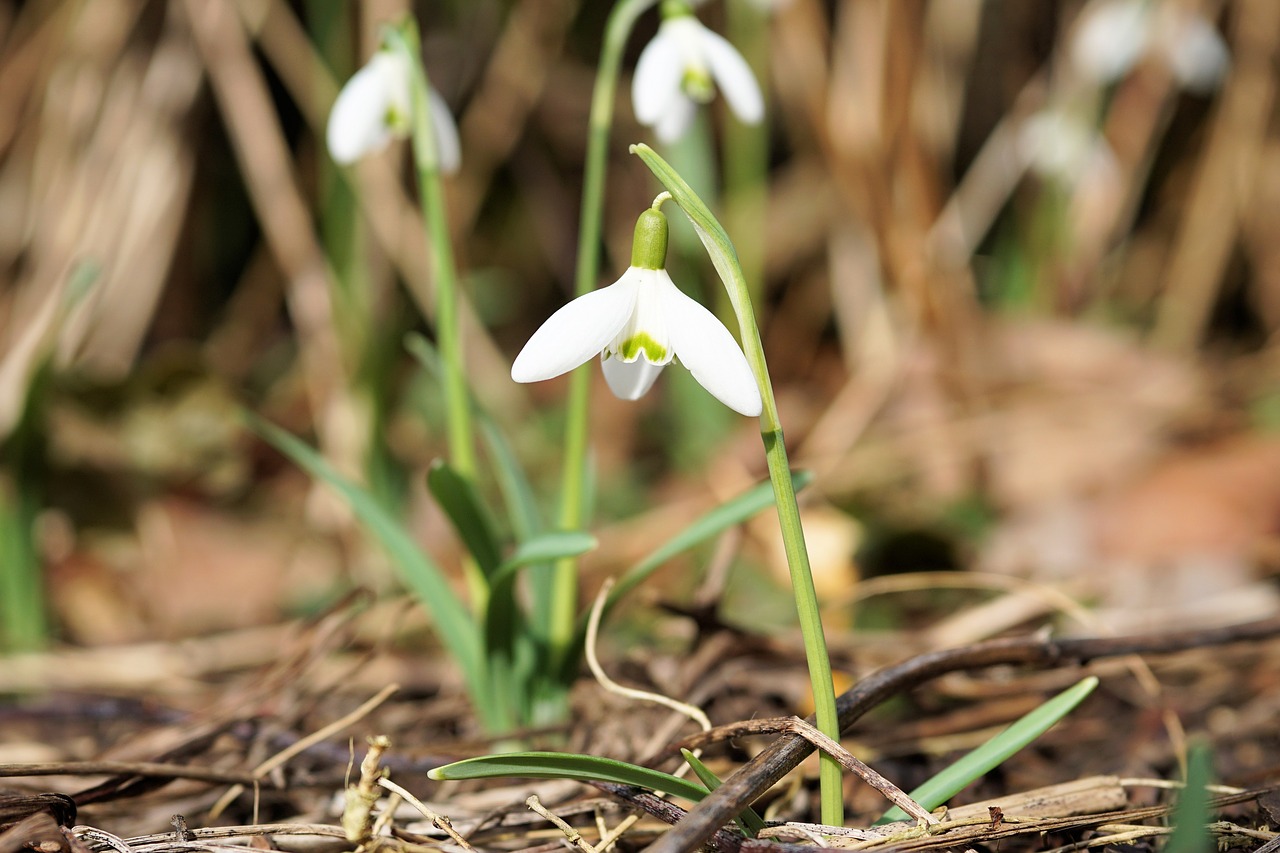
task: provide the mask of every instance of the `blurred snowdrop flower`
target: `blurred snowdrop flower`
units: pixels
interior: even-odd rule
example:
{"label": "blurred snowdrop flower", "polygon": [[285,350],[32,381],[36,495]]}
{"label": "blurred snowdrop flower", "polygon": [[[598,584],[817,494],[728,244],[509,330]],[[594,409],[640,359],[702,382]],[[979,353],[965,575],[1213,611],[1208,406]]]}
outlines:
{"label": "blurred snowdrop flower", "polygon": [[667,218],[656,209],[644,211],[637,223],[631,265],[615,283],[575,299],[557,311],[536,331],[514,361],[511,373],[516,382],[533,382],[552,378],[574,369],[599,353],[606,382],[617,397],[633,401],[645,395],[665,366],[677,358],[701,385],[724,404],[746,416],[759,416],[763,407],[755,377],[733,335],[710,311],[677,288],[664,268],[668,237]]}
{"label": "blurred snowdrop flower", "polygon": [[[366,65],[354,74],[341,90],[331,110],[327,127],[326,140],[332,158],[339,164],[350,165],[362,157],[383,150],[392,139],[409,137],[412,128],[411,107],[411,68],[407,58],[390,50],[379,50]],[[447,173],[455,172],[460,162],[460,147],[456,124],[444,99],[432,88],[429,95],[433,133],[440,170]]]}
{"label": "blurred snowdrop flower", "polygon": [[793,0],[747,0],[751,5],[761,12],[768,14],[779,11],[785,7],[790,5]]}
{"label": "blurred snowdrop flower", "polygon": [[1145,56],[1153,54],[1165,62],[1179,83],[1187,89],[1204,92],[1216,86],[1227,70],[1230,58],[1226,43],[1213,25],[1203,17],[1172,3],[1143,0],[1094,0],[1084,11],[1071,43],[1071,57],[1074,65],[1093,82],[1104,85],[1115,83],[1126,74]]}
{"label": "blurred snowdrop flower", "polygon": [[669,143],[679,139],[690,126],[698,105],[710,102],[718,85],[733,112],[745,123],[756,124],[763,116],[763,98],[758,84],[747,62],[729,42],[700,23],[685,3],[668,0],[662,6],[663,19],[657,34],[641,52],[633,77],[632,96],[635,115],[642,124],[653,127],[658,138]]}
{"label": "blurred snowdrop flower", "polygon": [[1072,184],[1088,179],[1108,180],[1118,173],[1116,158],[1107,142],[1096,128],[1069,114],[1058,110],[1046,110],[1026,118],[1017,137],[1017,147],[1019,158],[1024,165],[1044,177],[1050,177]]}

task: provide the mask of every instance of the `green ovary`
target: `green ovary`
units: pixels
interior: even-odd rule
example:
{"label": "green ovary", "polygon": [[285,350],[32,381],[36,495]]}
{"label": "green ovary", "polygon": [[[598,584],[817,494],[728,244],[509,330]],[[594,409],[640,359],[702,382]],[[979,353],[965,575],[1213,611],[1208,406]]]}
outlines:
{"label": "green ovary", "polygon": [[665,363],[668,358],[668,350],[648,334],[641,332],[631,337],[622,343],[618,351],[619,356],[626,362],[633,362],[643,352],[647,361],[653,364]]}

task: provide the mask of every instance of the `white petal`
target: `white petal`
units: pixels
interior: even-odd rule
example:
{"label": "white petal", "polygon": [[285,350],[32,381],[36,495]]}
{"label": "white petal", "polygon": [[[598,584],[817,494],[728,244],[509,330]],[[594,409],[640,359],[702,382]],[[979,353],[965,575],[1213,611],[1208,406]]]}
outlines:
{"label": "white petal", "polygon": [[712,74],[730,107],[741,121],[748,124],[758,123],[763,117],[764,106],[761,91],[751,68],[736,48],[720,35],[703,27],[701,34],[701,44]]}
{"label": "white petal", "polygon": [[1168,37],[1161,40],[1166,59],[1175,77],[1183,87],[1196,92],[1205,93],[1215,88],[1225,74],[1230,62],[1230,55],[1226,43],[1215,27],[1202,16],[1185,13],[1173,12],[1177,17],[1171,25],[1172,31]]}
{"label": "white petal", "polygon": [[626,324],[635,307],[639,278],[631,268],[614,284],[579,297],[559,309],[535,332],[517,357],[512,367],[512,378],[518,382],[535,382],[555,377],[584,363],[602,350]]}
{"label": "white petal", "polygon": [[1096,129],[1071,115],[1057,110],[1046,110],[1033,115],[1024,121],[1017,138],[1017,149],[1023,163],[1043,176],[1074,180],[1085,167],[1099,142],[1099,135]]}
{"label": "white petal", "polygon": [[429,91],[429,106],[439,169],[442,173],[451,174],[458,170],[460,163],[460,144],[457,126],[451,111],[441,95],[433,87]]}
{"label": "white petal", "polygon": [[606,382],[615,396],[627,400],[636,400],[645,395],[663,369],[664,365],[650,363],[643,357],[628,363],[616,357],[607,357],[602,359],[602,367]]}
{"label": "white petal", "polygon": [[648,126],[656,124],[668,110],[672,101],[680,94],[680,85],[684,69],[684,64],[676,41],[664,25],[643,50],[638,60],[632,79],[632,96],[634,113],[639,122]]}
{"label": "white petal", "polygon": [[1143,0],[1101,0],[1087,7],[1071,42],[1071,56],[1074,64],[1084,75],[1096,83],[1107,84],[1116,82],[1130,70],[1147,49],[1151,29],[1149,15]]}
{"label": "white petal", "polygon": [[727,328],[706,308],[680,291],[664,271],[660,271],[660,283],[671,341],[677,357],[699,383],[724,404],[746,416],[758,416],[763,408],[756,379],[743,353]]}
{"label": "white petal", "polygon": [[389,109],[393,106],[392,80],[388,77],[387,66],[375,59],[354,74],[341,90],[331,110],[327,127],[326,140],[331,155],[335,162],[346,165],[385,146],[393,136],[386,120]]}
{"label": "white petal", "polygon": [[662,143],[671,143],[677,141],[687,132],[695,117],[698,105],[690,98],[682,92],[678,91],[667,109],[653,126],[655,134]]}

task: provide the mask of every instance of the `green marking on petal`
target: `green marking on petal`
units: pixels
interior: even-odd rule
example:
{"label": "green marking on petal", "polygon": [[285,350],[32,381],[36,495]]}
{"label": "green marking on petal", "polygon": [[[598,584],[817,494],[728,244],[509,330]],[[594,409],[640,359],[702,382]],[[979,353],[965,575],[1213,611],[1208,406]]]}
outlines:
{"label": "green marking on petal", "polygon": [[625,362],[633,362],[643,352],[648,362],[655,364],[663,363],[667,358],[667,349],[660,344],[647,333],[641,332],[624,341],[619,349],[619,354]]}
{"label": "green marking on petal", "polygon": [[695,101],[701,103],[708,103],[714,98],[715,90],[713,81],[708,71],[702,68],[690,67],[684,71],[681,86],[686,95]]}
{"label": "green marking on petal", "polygon": [[384,118],[385,126],[397,132],[405,132],[409,130],[409,116],[404,112],[392,105],[387,108]]}

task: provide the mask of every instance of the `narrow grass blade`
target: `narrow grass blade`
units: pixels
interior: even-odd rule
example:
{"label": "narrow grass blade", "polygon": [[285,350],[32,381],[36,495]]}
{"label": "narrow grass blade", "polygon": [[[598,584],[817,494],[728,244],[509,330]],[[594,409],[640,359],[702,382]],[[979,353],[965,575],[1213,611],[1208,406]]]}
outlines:
{"label": "narrow grass blade", "polygon": [[567,557],[579,556],[596,548],[599,542],[593,535],[580,531],[554,531],[533,536],[520,543],[509,557],[501,563],[494,573],[494,582],[517,571],[521,568],[536,563],[550,561]]}
{"label": "narrow grass blade", "polygon": [[632,785],[675,795],[696,802],[704,798],[708,792],[704,787],[669,774],[611,759],[576,754],[547,752],[527,752],[485,756],[464,760],[432,769],[427,776],[436,781],[509,777],[608,781],[620,784]]}
{"label": "narrow grass blade", "polygon": [[[544,527],[538,502],[525,472],[505,435],[491,415],[473,396],[471,402],[480,433],[486,445],[514,536],[518,540],[523,540],[540,531]],[[420,334],[413,333],[405,336],[404,345],[407,350],[434,379],[441,381],[442,372],[439,356],[430,342]]]}
{"label": "narrow grass blade", "polygon": [[6,470],[0,467],[0,618],[0,653],[40,649],[47,645],[49,628],[46,618],[42,568],[34,545],[32,535],[36,505],[29,494],[25,494],[21,477],[9,477]]}
{"label": "narrow grass blade", "polygon": [[1195,743],[1189,752],[1186,785],[1178,801],[1173,817],[1174,830],[1165,848],[1165,853],[1199,853],[1215,850],[1215,845],[1207,826],[1211,818],[1207,786],[1211,783],[1212,767],[1212,754],[1205,743]]}
{"label": "narrow grass blade", "polygon": [[541,691],[551,671],[539,639],[530,630],[530,617],[517,606],[515,582],[519,571],[533,564],[544,564],[549,560],[578,555],[594,548],[597,543],[594,537],[581,532],[553,532],[535,537],[521,544],[489,577],[489,594],[484,619],[484,636],[494,696],[507,696],[508,706],[522,722],[530,722],[534,707],[541,699],[533,694]]}
{"label": "narrow grass blade", "polygon": [[468,615],[467,609],[451,588],[443,572],[413,541],[396,520],[389,515],[370,494],[342,476],[315,450],[291,434],[247,412],[247,424],[265,440],[315,478],[326,483],[340,494],[364,526],[387,550],[401,570],[403,579],[432,616],[440,640],[462,669],[479,714],[483,717],[489,704],[478,628]]}
{"label": "narrow grass blade", "polygon": [[[911,792],[910,797],[930,811],[943,803],[970,783],[993,769],[1036,739],[1068,714],[1096,688],[1099,680],[1091,675],[1016,721],[1003,731],[969,753]],[[895,806],[876,823],[907,819],[907,815]]]}
{"label": "narrow grass blade", "polygon": [[[713,791],[720,787],[722,781],[694,753],[681,747],[681,753],[692,770],[709,792]],[[735,821],[746,836],[753,838],[765,827],[765,822],[751,807],[747,807],[738,816]]]}
{"label": "narrow grass blade", "polygon": [[[595,548],[595,540],[572,542],[558,537],[586,535],[553,533],[548,540],[541,537],[545,524],[535,495],[525,472],[500,427],[478,400],[471,398],[472,411],[488,452],[512,533],[520,544],[489,578],[484,620],[484,641],[488,654],[492,692],[505,703],[494,714],[516,713],[525,723],[560,718],[564,704],[564,682],[555,676],[556,669],[547,658],[550,605],[552,594],[552,565],[545,561]],[[442,367],[438,353],[427,339],[415,333],[405,337],[405,347],[437,382],[442,379]],[[532,602],[532,612],[526,615],[515,609],[514,581],[518,570],[528,566],[526,581]],[[543,713],[544,708],[558,710]]]}
{"label": "narrow grass blade", "polygon": [[427,476],[428,489],[444,511],[466,549],[476,561],[486,578],[490,578],[501,562],[500,547],[487,511],[481,502],[471,483],[444,460],[435,460],[430,467]]}
{"label": "narrow grass blade", "polygon": [[[512,532],[518,541],[525,541],[544,530],[544,523],[537,499],[526,474],[500,427],[479,402],[473,399],[472,403],[476,420],[487,448]],[[544,623],[546,614],[550,613],[551,566],[540,567],[529,575],[529,587],[534,606],[530,621],[535,633],[545,639],[548,630]],[[432,377],[440,380],[442,370],[438,354],[428,340],[419,334],[411,334],[405,337],[405,347]]]}
{"label": "narrow grass blade", "polygon": [[[764,482],[725,503],[710,510],[629,569],[617,583],[606,601],[604,613],[607,614],[622,597],[645,580],[666,562],[678,554],[707,540],[767,509],[775,504],[774,493],[770,482]],[[797,492],[812,482],[812,473],[805,471],[796,471],[791,474]],[[580,632],[585,629],[585,615],[580,622]]]}
{"label": "narrow grass blade", "polygon": [[544,526],[538,502],[524,470],[520,465],[515,453],[506,437],[494,421],[481,410],[478,415],[479,425],[502,497],[512,532],[517,540],[525,540],[540,532]]}

